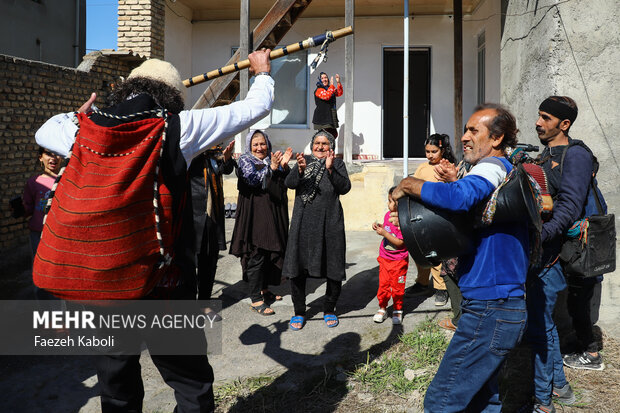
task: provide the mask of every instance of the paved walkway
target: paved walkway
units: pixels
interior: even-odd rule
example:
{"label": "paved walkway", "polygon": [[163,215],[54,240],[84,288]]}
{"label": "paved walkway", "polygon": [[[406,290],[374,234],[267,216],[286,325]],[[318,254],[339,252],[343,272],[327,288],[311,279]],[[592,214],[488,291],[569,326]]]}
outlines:
{"label": "paved walkway", "polygon": [[[405,317],[402,327],[394,328],[389,319],[384,324],[374,324],[371,318],[377,308],[375,295],[378,283],[378,265],[376,261],[379,238],[374,232],[347,232],[347,277],[338,306],[340,325],[336,328],[327,328],[322,319],[321,307],[325,286],[319,283],[308,283],[309,321],[303,330],[295,332],[288,329],[288,322],[293,313],[288,282],[273,290],[286,296],[283,300],[272,305],[277,315],[267,317],[261,316],[249,310],[249,301],[246,297],[246,285],[241,281],[241,269],[238,260],[224,252],[219,265],[214,295],[223,301],[223,344],[221,354],[210,355],[217,382],[221,383],[239,378],[263,375],[276,376],[287,375],[288,380],[278,380],[289,388],[297,386],[295,371],[302,374],[322,372],[325,363],[364,356],[368,349],[377,349],[401,332],[412,331],[416,325],[427,318],[439,319],[449,314],[449,306],[435,307],[432,297],[407,297],[405,303]],[[0,412],[32,412],[39,411],[95,413],[100,411],[95,372],[89,357],[0,357]],[[145,390],[145,412],[164,412],[173,410],[174,399],[172,390],[164,384],[148,356],[143,355],[142,361]],[[614,337],[620,338],[620,326],[618,322],[620,291],[620,277],[613,273],[604,281],[599,326]],[[410,286],[415,280],[415,266],[411,263],[407,282]],[[232,227],[232,220],[227,220],[228,238]],[[27,271],[19,277],[27,279],[29,275]]]}

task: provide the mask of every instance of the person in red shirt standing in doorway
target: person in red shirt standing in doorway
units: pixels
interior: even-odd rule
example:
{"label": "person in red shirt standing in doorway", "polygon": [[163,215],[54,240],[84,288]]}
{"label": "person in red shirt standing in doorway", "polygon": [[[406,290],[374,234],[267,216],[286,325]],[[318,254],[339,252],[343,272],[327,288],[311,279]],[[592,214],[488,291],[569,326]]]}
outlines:
{"label": "person in red shirt standing in doorway", "polygon": [[330,79],[324,71],[319,74],[319,80],[316,84],[316,89],[314,93],[314,97],[316,106],[313,117],[314,130],[325,130],[337,138],[338,134],[337,129],[339,126],[336,107],[336,97],[343,96],[343,88],[341,83],[339,74],[335,74],[336,86],[334,86],[334,76]]}

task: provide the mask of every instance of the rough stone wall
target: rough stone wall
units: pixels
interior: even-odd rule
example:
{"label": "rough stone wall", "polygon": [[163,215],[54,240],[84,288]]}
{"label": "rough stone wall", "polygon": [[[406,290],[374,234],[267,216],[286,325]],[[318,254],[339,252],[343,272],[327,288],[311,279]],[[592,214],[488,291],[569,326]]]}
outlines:
{"label": "rough stone wall", "polygon": [[118,50],[131,50],[147,57],[163,59],[164,55],[165,4],[165,0],[119,0],[118,5]]}
{"label": "rough stone wall", "polygon": [[55,114],[73,111],[80,107],[93,91],[98,94],[97,105],[102,108],[111,83],[116,82],[119,76],[126,76],[141,60],[134,57],[130,59],[104,55],[100,52],[93,52],[86,56],[81,65],[76,69],[26,60],[0,54],[0,189],[0,247],[2,252],[27,242],[28,236],[27,221],[23,218],[15,219],[10,216],[9,200],[14,196],[21,195],[26,179],[41,172],[38,160],[37,146],[34,137],[36,130],[48,119]]}
{"label": "rough stone wall", "polygon": [[600,187],[607,196],[618,191],[617,179],[620,173],[620,149],[619,145],[620,127],[617,116],[620,105],[620,33],[617,22],[620,18],[620,3],[616,0],[541,0],[537,1],[511,0],[508,7],[501,47],[502,89],[502,101],[514,111],[521,131],[520,141],[539,144],[534,127],[539,103],[549,95],[567,95],[576,100],[580,113],[570,132],[572,137],[584,140],[598,157],[601,167],[598,177]]}

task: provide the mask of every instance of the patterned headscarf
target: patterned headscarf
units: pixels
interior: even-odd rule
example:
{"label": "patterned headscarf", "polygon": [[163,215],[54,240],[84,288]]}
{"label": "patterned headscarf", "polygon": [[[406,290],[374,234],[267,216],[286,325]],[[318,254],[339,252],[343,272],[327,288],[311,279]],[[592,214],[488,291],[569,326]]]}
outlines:
{"label": "patterned headscarf", "polygon": [[[251,186],[258,186],[262,184],[270,169],[269,165],[271,162],[270,155],[272,150],[272,146],[267,134],[263,131],[257,129],[248,133],[246,137],[246,142],[245,151],[238,160],[239,170],[241,174],[240,178],[242,178]],[[262,160],[253,155],[251,151],[251,145],[253,137],[258,133],[264,137],[268,147],[268,152],[266,157]]]}
{"label": "patterned headscarf", "polygon": [[[300,183],[301,187],[301,198],[304,205],[307,203],[311,203],[316,196],[320,182],[322,178],[326,168],[325,164],[326,160],[325,158],[320,159],[313,155],[312,153],[311,158],[306,167]],[[324,130],[320,130],[312,136],[311,143],[311,149],[317,136],[323,136],[327,138],[330,144],[330,150],[335,149],[335,139],[332,134]]]}
{"label": "patterned headscarf", "polygon": [[[321,80],[321,76],[324,75],[329,76],[324,72],[320,72],[318,76],[318,80],[316,84],[317,87],[320,88],[324,88],[326,91],[329,87],[329,81],[327,86],[323,85],[322,81]],[[329,77],[328,78],[329,80]]]}

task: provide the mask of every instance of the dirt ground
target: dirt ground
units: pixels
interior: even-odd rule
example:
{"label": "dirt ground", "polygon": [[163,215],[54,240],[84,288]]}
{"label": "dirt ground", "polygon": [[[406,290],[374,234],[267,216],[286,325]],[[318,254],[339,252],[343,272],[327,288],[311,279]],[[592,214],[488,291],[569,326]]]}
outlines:
{"label": "dirt ground", "polygon": [[[367,413],[402,412],[413,413],[422,412],[422,403],[424,395],[415,391],[404,396],[388,392],[374,393],[353,378],[352,371],[366,360],[341,360],[343,362],[325,366],[323,370],[312,376],[301,366],[274,380],[264,377],[253,383],[257,388],[252,388],[246,383],[238,383],[238,388],[227,393],[220,391],[217,413],[260,412],[269,413],[284,412],[332,412],[339,413],[362,412]],[[577,370],[565,368],[566,375],[577,396],[577,404],[573,406],[555,405],[557,412],[574,413],[598,412],[609,413],[620,412],[620,342],[602,334],[603,352],[606,367],[604,371]],[[500,380],[500,396],[503,402],[503,413],[530,412],[527,407],[532,398],[532,374],[530,364],[530,353],[528,345],[524,343],[512,352],[502,372]],[[389,347],[383,347],[376,352],[389,351]]]}

